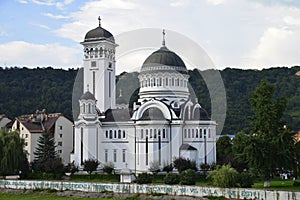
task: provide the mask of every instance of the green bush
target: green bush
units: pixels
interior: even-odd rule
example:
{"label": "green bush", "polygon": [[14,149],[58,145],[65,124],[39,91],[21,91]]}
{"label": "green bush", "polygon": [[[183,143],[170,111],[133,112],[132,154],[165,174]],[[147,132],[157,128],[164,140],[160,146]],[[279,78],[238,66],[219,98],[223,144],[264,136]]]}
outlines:
{"label": "green bush", "polygon": [[237,179],[239,187],[246,188],[251,188],[254,183],[254,177],[248,172],[243,172],[238,175],[238,181]]}
{"label": "green bush", "polygon": [[164,171],[168,173],[172,171],[173,169],[174,168],[172,163],[168,164],[165,164],[162,171]]}
{"label": "green bush", "polygon": [[169,173],[165,176],[164,181],[164,183],[167,184],[171,185],[178,184],[179,184],[180,180],[180,176],[177,174],[173,173]]}
{"label": "green bush", "polygon": [[180,157],[174,160],[174,166],[180,173],[183,172],[183,171],[188,169],[197,170],[196,163],[195,161]]}
{"label": "green bush", "polygon": [[233,168],[229,165],[224,165],[221,167],[219,167],[215,170],[211,171],[208,175],[208,179],[211,179],[212,183],[214,186],[226,188],[235,187],[238,185],[238,172]]}
{"label": "green bush", "polygon": [[191,169],[188,169],[180,173],[180,183],[184,185],[195,185],[196,181],[196,175],[195,171]]}
{"label": "green bush", "polygon": [[300,186],[300,181],[299,180],[295,180],[293,183],[293,186]]}
{"label": "green bush", "polygon": [[144,173],[140,174],[139,174],[136,181],[138,184],[145,184],[152,183],[152,179],[150,174]]}
{"label": "green bush", "polygon": [[114,169],[114,163],[110,162],[109,162],[105,164],[104,164],[103,168],[103,172],[107,173],[108,174],[112,174],[112,173]]}

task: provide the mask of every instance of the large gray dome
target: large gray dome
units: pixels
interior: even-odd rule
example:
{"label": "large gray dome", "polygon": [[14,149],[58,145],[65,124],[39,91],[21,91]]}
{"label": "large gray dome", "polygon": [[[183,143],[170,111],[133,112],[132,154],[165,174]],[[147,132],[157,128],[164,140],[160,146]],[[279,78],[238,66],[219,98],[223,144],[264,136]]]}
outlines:
{"label": "large gray dome", "polygon": [[158,50],[152,53],[144,62],[141,69],[141,73],[155,71],[174,71],[174,70],[184,74],[187,74],[187,69],[182,59],[175,53],[169,50],[167,47],[163,46]]}

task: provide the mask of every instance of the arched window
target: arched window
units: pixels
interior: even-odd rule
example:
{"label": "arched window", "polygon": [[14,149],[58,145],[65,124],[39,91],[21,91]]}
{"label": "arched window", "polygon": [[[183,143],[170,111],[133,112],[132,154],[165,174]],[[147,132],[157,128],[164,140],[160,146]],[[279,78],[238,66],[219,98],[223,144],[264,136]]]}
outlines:
{"label": "arched window", "polygon": [[166,77],[165,81],[165,85],[168,86],[168,77]]}
{"label": "arched window", "polygon": [[123,130],[123,136],[124,140],[126,137],[126,132],[127,131]]}
{"label": "arched window", "polygon": [[100,57],[104,56],[103,55],[103,48],[101,46],[100,51]]}
{"label": "arched window", "polygon": [[107,139],[108,137],[108,130],[106,130],[106,135],[105,135]]}
{"label": "arched window", "polygon": [[187,138],[187,129],[184,129],[184,138]]}
{"label": "arched window", "polygon": [[109,132],[109,138],[112,139],[113,135],[113,131],[111,129]]}
{"label": "arched window", "polygon": [[121,139],[121,130],[118,130],[118,139]]}
{"label": "arched window", "polygon": [[143,129],[141,129],[141,138],[142,140],[144,136],[143,135]]}
{"label": "arched window", "polygon": [[92,104],[88,103],[88,112],[90,115],[91,111],[91,105]]}
{"label": "arched window", "polygon": [[194,129],[192,129],[192,138],[196,137],[195,136],[194,133]]}

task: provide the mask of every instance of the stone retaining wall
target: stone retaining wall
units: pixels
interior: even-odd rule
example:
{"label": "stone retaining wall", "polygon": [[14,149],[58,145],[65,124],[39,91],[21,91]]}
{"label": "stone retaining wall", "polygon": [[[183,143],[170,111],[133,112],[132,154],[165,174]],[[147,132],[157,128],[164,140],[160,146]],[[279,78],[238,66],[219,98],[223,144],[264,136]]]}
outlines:
{"label": "stone retaining wall", "polygon": [[17,189],[43,189],[66,190],[70,190],[88,192],[96,192],[111,191],[117,193],[127,193],[156,194],[154,193],[163,194],[174,195],[193,196],[197,197],[212,196],[223,196],[228,198],[245,199],[272,200],[295,200],[300,199],[300,192],[284,191],[276,191],[257,189],[231,188],[201,187],[202,186],[163,185],[157,185],[147,184],[143,185],[137,184],[113,183],[101,183],[79,182],[55,181],[38,181],[32,180],[28,181],[22,180],[0,180],[0,188]]}

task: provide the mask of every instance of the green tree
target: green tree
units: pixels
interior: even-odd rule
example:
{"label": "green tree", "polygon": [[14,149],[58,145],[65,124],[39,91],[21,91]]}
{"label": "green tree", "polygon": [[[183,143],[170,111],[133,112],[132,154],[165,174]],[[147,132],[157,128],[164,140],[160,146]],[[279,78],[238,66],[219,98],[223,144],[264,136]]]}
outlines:
{"label": "green tree", "polygon": [[15,174],[19,174],[19,170],[23,172],[22,164],[28,165],[27,159],[26,158],[26,154],[23,149],[24,145],[24,141],[19,137],[19,133],[17,132],[8,132],[3,129],[0,129],[0,174],[3,175]]}
{"label": "green tree", "polygon": [[273,98],[275,89],[274,85],[271,84],[264,80],[262,80],[260,85],[256,89],[253,96],[250,100],[251,107],[254,114],[252,118],[252,130],[249,139],[249,145],[246,146],[245,151],[246,157],[250,167],[256,169],[259,173],[265,177],[265,186],[269,186],[270,175],[278,168],[288,168],[293,165],[294,155],[294,147],[291,135],[284,128],[282,119],[286,103],[285,99],[281,98],[275,99]]}
{"label": "green tree", "polygon": [[95,172],[97,168],[99,164],[100,164],[98,160],[90,159],[86,160],[85,160],[83,164],[84,166],[83,170],[88,172],[90,177],[91,180],[91,175],[94,170]]}
{"label": "green tree", "polygon": [[232,166],[237,170],[240,172],[244,171],[244,170],[249,168],[247,160],[245,156],[245,148],[248,144],[249,146],[249,136],[247,135],[243,132],[240,132],[236,134],[232,141],[232,150],[234,162],[232,162]]}
{"label": "green tree", "polygon": [[49,166],[46,166],[46,165],[49,161],[54,159],[57,158],[57,153],[55,149],[56,147],[54,139],[50,137],[50,133],[48,132],[44,132],[38,139],[38,141],[37,146],[34,152],[35,157],[34,160],[34,168],[35,170],[44,172],[49,171]]}
{"label": "green tree", "polygon": [[224,136],[220,138],[219,138],[216,144],[217,163],[218,164],[220,165],[229,164],[233,162],[232,144],[231,138],[228,136]]}

